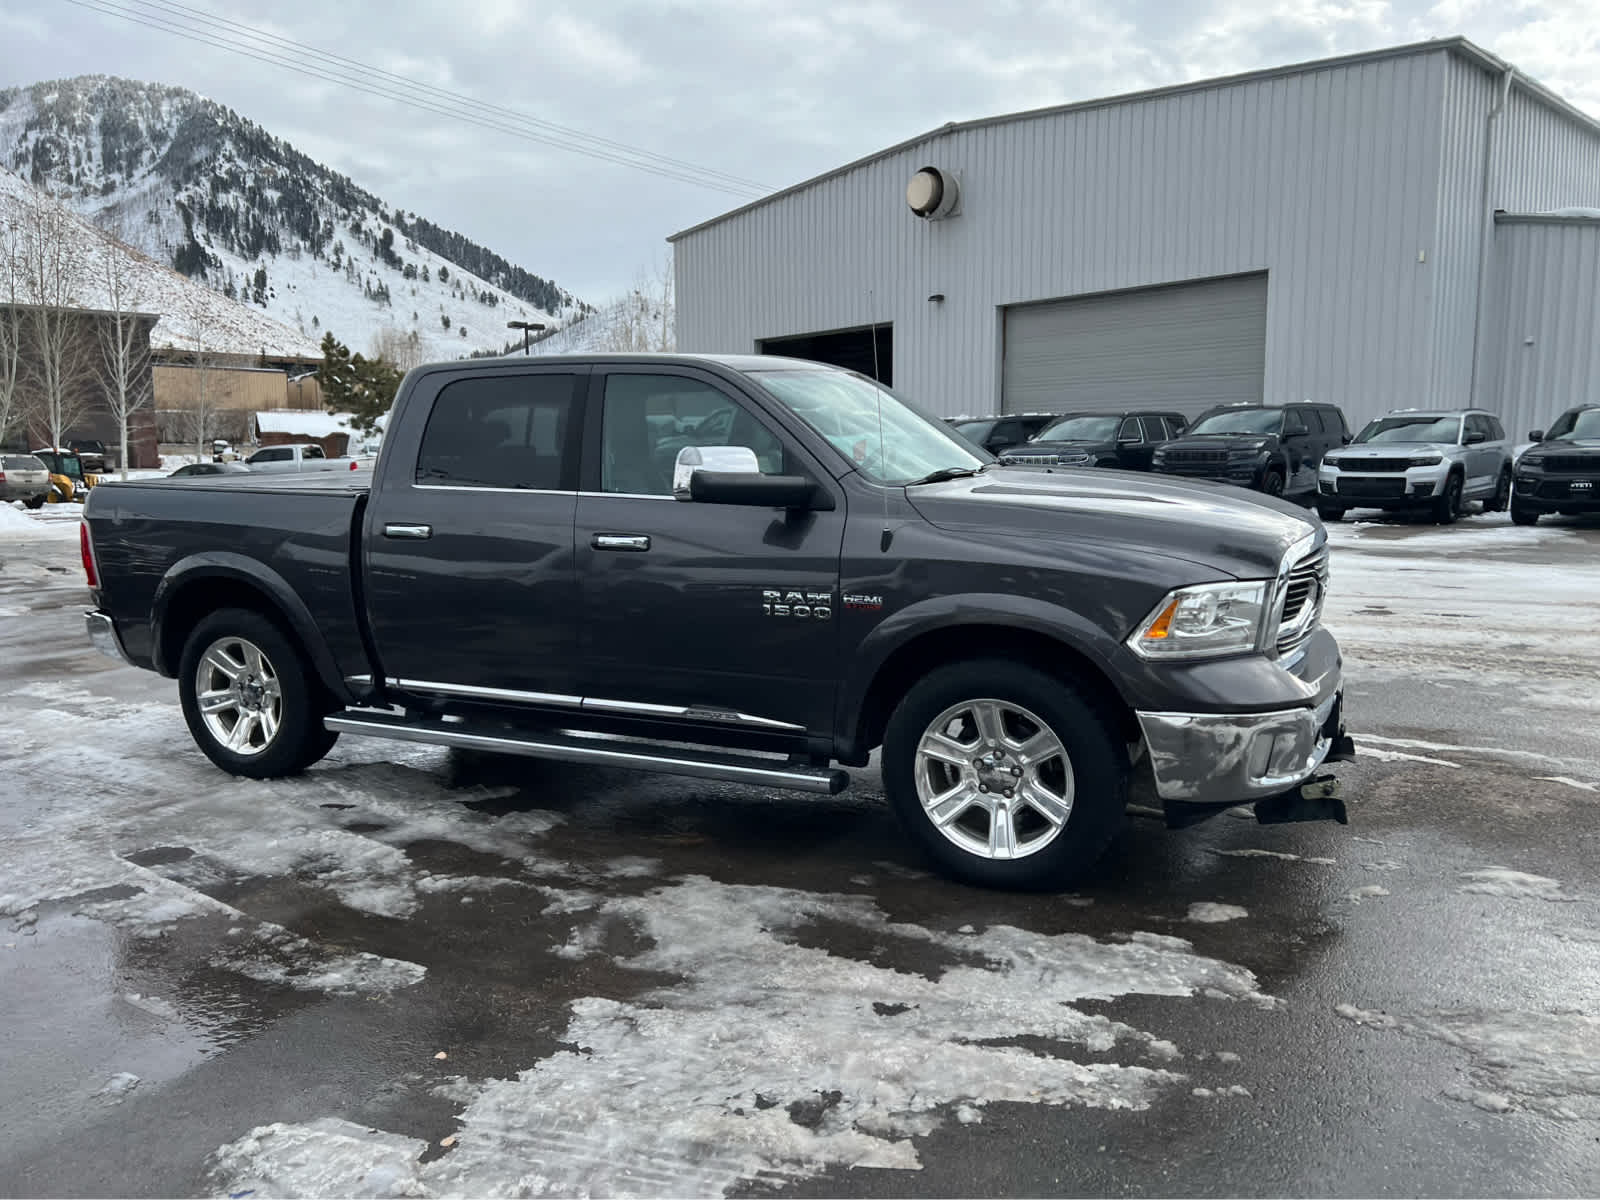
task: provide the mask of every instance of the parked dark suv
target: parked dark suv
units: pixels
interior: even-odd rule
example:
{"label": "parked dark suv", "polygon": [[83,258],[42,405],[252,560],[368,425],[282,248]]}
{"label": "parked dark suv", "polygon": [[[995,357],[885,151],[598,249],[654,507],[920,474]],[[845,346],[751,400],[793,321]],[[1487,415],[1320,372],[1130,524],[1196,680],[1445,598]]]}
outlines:
{"label": "parked dark suv", "polygon": [[1540,515],[1559,512],[1567,515],[1600,512],[1600,405],[1582,405],[1564,412],[1547,431],[1530,431],[1529,438],[1537,444],[1525,451],[1515,464],[1515,482],[1510,506],[1513,521],[1520,525],[1535,525]]}
{"label": "parked dark suv", "polygon": [[1049,423],[1026,444],[1001,453],[1003,461],[1020,465],[1108,467],[1132,470],[1149,470],[1155,447],[1182,434],[1187,422],[1182,415],[1171,412],[1119,412],[1069,413]]}
{"label": "parked dark suv", "polygon": [[67,445],[69,450],[77,454],[85,472],[92,474],[104,473],[107,466],[107,455],[103,442],[96,439],[71,439]]}
{"label": "parked dark suv", "polygon": [[946,423],[957,433],[970,442],[996,455],[1010,448],[1022,445],[1060,415],[1053,413],[1030,413],[980,417],[964,417],[947,418]]}
{"label": "parked dark suv", "polygon": [[1219,406],[1203,414],[1179,438],[1155,449],[1152,466],[1157,472],[1228,482],[1276,496],[1308,496],[1316,493],[1318,468],[1324,454],[1351,441],[1347,422],[1341,410],[1334,405],[1298,403],[1274,406],[1243,404]]}

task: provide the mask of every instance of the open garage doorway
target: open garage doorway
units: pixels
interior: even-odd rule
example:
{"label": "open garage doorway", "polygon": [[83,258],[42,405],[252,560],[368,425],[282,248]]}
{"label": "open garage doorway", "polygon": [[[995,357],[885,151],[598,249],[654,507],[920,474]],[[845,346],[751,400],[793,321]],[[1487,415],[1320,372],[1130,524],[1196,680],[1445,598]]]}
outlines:
{"label": "open garage doorway", "polygon": [[[822,362],[856,371],[888,386],[893,387],[893,331],[891,324],[780,338],[764,339],[758,342],[759,352],[766,355],[778,355]],[[874,334],[876,338],[876,369],[874,351]]]}

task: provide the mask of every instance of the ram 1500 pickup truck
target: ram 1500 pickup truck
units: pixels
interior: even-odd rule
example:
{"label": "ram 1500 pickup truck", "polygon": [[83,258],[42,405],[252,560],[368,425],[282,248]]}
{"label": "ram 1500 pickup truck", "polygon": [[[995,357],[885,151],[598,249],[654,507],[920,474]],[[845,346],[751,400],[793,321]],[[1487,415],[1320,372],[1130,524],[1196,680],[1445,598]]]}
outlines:
{"label": "ram 1500 pickup truck", "polygon": [[1094,862],[1123,823],[1131,787],[1158,798],[1174,828],[1247,802],[1262,821],[1346,818],[1325,762],[1347,759],[1339,647],[1319,622],[1328,575],[1325,531],[1315,516],[1281,501],[1208,482],[1000,465],[912,402],[852,371],[772,356],[548,356],[418,366],[403,380],[375,468],[313,475],[248,474],[101,484],[86,504],[82,552],[95,604],[86,631],[102,651],[177,680],[184,714],[199,748],[225,772],[264,779],[308,768],[344,733],[668,772],[833,795],[879,750],[885,792],[915,844],[949,875],[996,887],[1065,887]]}

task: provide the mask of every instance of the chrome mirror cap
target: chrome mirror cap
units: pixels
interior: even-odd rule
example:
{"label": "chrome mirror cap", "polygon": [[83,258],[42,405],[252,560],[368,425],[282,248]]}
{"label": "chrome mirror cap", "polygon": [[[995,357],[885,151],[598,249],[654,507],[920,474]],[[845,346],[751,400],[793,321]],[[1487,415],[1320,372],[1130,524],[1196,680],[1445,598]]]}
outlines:
{"label": "chrome mirror cap", "polygon": [[675,462],[673,480],[673,495],[677,500],[686,501],[691,499],[690,485],[693,474],[698,470],[722,473],[760,474],[759,461],[753,449],[742,446],[686,446],[679,450]]}

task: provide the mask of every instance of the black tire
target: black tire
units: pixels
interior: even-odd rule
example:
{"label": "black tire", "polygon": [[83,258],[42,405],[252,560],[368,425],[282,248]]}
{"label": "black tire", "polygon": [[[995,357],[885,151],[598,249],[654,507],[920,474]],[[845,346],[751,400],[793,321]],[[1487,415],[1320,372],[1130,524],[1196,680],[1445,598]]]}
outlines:
{"label": "black tire", "polygon": [[1280,498],[1284,495],[1286,483],[1284,474],[1275,467],[1267,471],[1263,478],[1261,489],[1263,493],[1269,496]]}
{"label": "black tire", "polygon": [[1461,515],[1462,503],[1463,481],[1461,474],[1452,473],[1447,478],[1443,493],[1434,500],[1432,512],[1434,521],[1441,525],[1453,524]]}
{"label": "black tire", "polygon": [[[189,635],[181,657],[178,678],[183,714],[197,745],[215,765],[232,775],[262,780],[297,774],[326,755],[339,737],[325,728],[322,720],[334,707],[297,646],[270,620],[258,612],[244,609],[223,609],[206,616]],[[278,722],[273,736],[251,752],[238,752],[228,747],[208,724],[200,709],[198,677],[203,657],[215,644],[229,640],[249,643],[258,649],[279,689]]]}
{"label": "black tire", "polygon": [[1343,519],[1347,511],[1344,507],[1318,502],[1316,506],[1319,515],[1324,522],[1337,522]]}
{"label": "black tire", "polygon": [[1513,523],[1520,526],[1531,526],[1536,525],[1541,514],[1538,510],[1521,505],[1513,498],[1510,503],[1510,512]]}
{"label": "black tire", "polygon": [[[885,733],[881,767],[888,800],[911,838],[943,874],[977,886],[1021,890],[1067,889],[1099,858],[1124,821],[1129,769],[1121,742],[1099,713],[1065,680],[1004,658],[965,661],[936,669],[913,686],[895,710]],[[955,706],[992,700],[1017,707],[1035,715],[1060,744],[1072,776],[1071,806],[1057,833],[1024,856],[998,859],[961,847],[935,825],[918,793],[918,747],[931,725]],[[1031,818],[1042,825],[1038,812],[1017,803],[1018,815],[1007,823],[1014,834]],[[948,824],[953,830],[986,801],[979,801]],[[976,814],[991,830],[992,815]],[[977,779],[964,763],[958,770]],[[967,836],[985,837],[968,829]]]}
{"label": "black tire", "polygon": [[46,497],[43,495],[30,498],[24,501],[25,507],[30,510],[38,510],[44,505]]}
{"label": "black tire", "polygon": [[1495,492],[1489,500],[1484,503],[1484,512],[1498,512],[1505,511],[1509,505],[1512,488],[1512,473],[1509,466],[1502,470],[1498,478]]}

